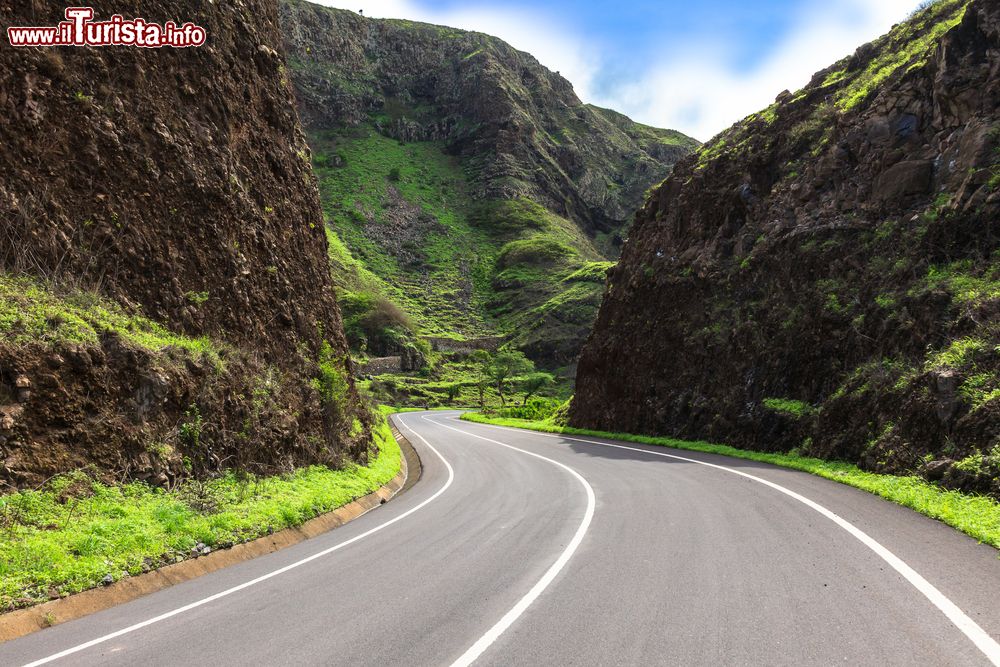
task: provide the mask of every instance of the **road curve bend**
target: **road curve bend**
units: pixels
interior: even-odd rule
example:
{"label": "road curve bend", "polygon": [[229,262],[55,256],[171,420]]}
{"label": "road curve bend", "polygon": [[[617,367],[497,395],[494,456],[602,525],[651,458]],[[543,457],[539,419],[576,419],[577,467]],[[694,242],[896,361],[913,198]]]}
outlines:
{"label": "road curve bend", "polygon": [[806,474],[744,460],[587,438],[567,437],[461,422],[453,412],[399,414],[393,418],[418,451],[424,464],[421,482],[391,502],[334,531],[279,552],[227,568],[131,602],[0,645],[0,665],[170,665],[181,664],[506,665],[759,664],[1000,665],[1000,562],[996,552],[937,522],[863,492]]}

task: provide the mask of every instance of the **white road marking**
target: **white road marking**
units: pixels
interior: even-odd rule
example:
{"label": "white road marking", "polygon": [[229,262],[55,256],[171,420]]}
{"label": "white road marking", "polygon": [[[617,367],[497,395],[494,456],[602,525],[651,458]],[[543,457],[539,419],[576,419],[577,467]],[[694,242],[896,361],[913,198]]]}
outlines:
{"label": "white road marking", "polygon": [[[450,463],[425,439],[410,428],[405,427],[422,441],[446,466],[448,473],[448,478],[445,484],[431,496],[419,504],[400,515],[377,526],[357,536],[266,574],[220,592],[141,622],[27,664],[25,667],[34,667],[52,662],[181,614],[260,583],[313,561],[361,540],[407,517],[426,506],[440,496],[451,486],[454,479],[454,471]],[[405,426],[401,418],[398,423]]]}
{"label": "white road marking", "polygon": [[825,507],[787,488],[762,478],[727,467],[681,456],[594,440],[486,424],[479,425],[492,428],[515,431],[548,437],[644,453],[710,467],[740,476],[763,484],[804,504],[832,521],[849,533],[886,562],[920,592],[952,622],[967,638],[971,640],[993,665],[1000,667],[1000,644],[938,589],[896,555],[862,530]]}
{"label": "white road marking", "polygon": [[586,479],[577,472],[564,464],[536,453],[525,450],[435,421],[423,416],[425,420],[441,427],[495,444],[543,460],[567,471],[583,485],[587,498],[587,507],[582,521],[566,548],[535,585],[493,626],[464,653],[452,663],[452,667],[465,667],[470,665],[516,621],[552,582],[574,554],[581,543],[591,523],[595,512],[596,502],[594,491]]}

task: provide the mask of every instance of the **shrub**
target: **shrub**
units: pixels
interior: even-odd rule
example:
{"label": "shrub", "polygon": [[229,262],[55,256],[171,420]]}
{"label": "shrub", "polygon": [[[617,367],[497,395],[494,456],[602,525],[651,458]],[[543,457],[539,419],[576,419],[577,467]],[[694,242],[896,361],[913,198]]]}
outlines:
{"label": "shrub", "polygon": [[500,270],[516,265],[541,266],[558,261],[575,254],[575,251],[566,245],[546,236],[537,235],[526,239],[513,241],[504,245],[497,260],[497,266]]}
{"label": "shrub", "polygon": [[[377,355],[384,353],[397,353],[400,348],[406,347],[415,336],[414,332],[415,328],[411,319],[398,305],[380,296],[363,292],[345,292],[339,295],[345,334],[352,349],[358,350],[365,349]],[[422,350],[422,346],[418,342],[412,344]]]}
{"label": "shrub", "polygon": [[765,408],[776,413],[796,418],[799,418],[810,415],[814,410],[813,406],[805,402],[791,399],[777,398],[765,398],[762,403]]}
{"label": "shrub", "polygon": [[498,416],[502,418],[510,418],[536,421],[548,418],[554,414],[562,405],[559,400],[539,397],[534,397],[529,400],[526,405],[519,406],[502,409],[498,411]]}
{"label": "shrub", "polygon": [[349,387],[346,369],[342,359],[337,357],[329,343],[324,341],[321,347],[318,362],[318,376],[312,380],[312,387],[319,393],[325,409],[334,410],[338,416],[343,414]]}

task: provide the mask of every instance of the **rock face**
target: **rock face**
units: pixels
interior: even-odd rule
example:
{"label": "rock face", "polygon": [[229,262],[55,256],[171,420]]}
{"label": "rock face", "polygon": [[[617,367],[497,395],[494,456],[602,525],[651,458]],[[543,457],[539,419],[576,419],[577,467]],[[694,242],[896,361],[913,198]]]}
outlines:
{"label": "rock face", "polygon": [[[0,452],[7,459],[1,476],[18,485],[66,468],[89,464],[116,472],[134,470],[145,442],[154,437],[176,442],[176,427],[193,404],[216,435],[198,445],[212,452],[177,451],[211,469],[240,454],[273,467],[365,452],[364,433],[349,441],[341,422],[358,407],[352,388],[344,416],[334,419],[307,382],[317,375],[321,353],[346,373],[346,347],[328,270],[322,212],[285,70],[275,5],[264,0],[252,0],[239,5],[173,0],[150,7],[135,1],[116,4],[115,12],[158,22],[182,17],[208,29],[206,46],[186,49],[96,48],[1,49],[0,67],[0,270],[100,292],[130,312],[143,314],[182,336],[209,336],[226,349],[225,382],[195,359],[177,359],[177,372],[160,373],[166,362],[159,350],[141,352],[110,337],[69,355],[95,363],[46,364],[53,344],[20,334],[0,342],[0,380],[8,386],[16,376],[42,377],[13,429],[1,433]],[[280,379],[285,404],[259,432],[234,437],[253,408],[250,393],[267,372]],[[3,25],[55,25],[62,17],[60,8],[30,1],[0,4]],[[122,401],[139,406],[136,413],[120,409]]]}
{"label": "rock face", "polygon": [[399,20],[372,20],[348,11],[329,9],[298,0],[281,0],[280,9],[288,56],[305,126],[312,129],[327,129],[375,122],[382,133],[404,141],[439,140],[447,143],[448,151],[463,158],[473,178],[476,199],[530,199],[592,232],[618,233],[629,220],[647,188],[662,179],[676,161],[697,146],[697,142],[677,132],[642,126],[615,112],[582,104],[567,80],[495,37],[451,28]]}
{"label": "rock face", "polygon": [[[680,133],[643,126],[617,113],[581,103],[568,81],[502,41],[483,34],[400,20],[377,20],[296,0],[283,0],[279,5],[291,77],[314,156],[329,226],[347,249],[334,273],[352,273],[360,265],[383,282],[380,296],[395,303],[415,321],[420,333],[475,338],[499,333],[546,368],[567,367],[575,361],[598,308],[604,275],[591,264],[618,258],[623,230],[649,187],[664,178],[674,163],[698,144]],[[337,278],[350,291],[371,293],[373,282]],[[368,343],[367,352],[381,357],[400,353]]]}
{"label": "rock face", "polygon": [[960,459],[954,475],[937,462],[928,473],[964,488],[1000,492],[1000,322],[1000,6],[994,1],[944,1],[933,5],[815,77],[806,88],[733,126],[681,163],[639,212],[619,264],[612,272],[598,319],[581,360],[570,422],[575,426],[716,440],[770,450],[798,448],[804,453],[853,461],[873,470],[922,471],[925,460]]}

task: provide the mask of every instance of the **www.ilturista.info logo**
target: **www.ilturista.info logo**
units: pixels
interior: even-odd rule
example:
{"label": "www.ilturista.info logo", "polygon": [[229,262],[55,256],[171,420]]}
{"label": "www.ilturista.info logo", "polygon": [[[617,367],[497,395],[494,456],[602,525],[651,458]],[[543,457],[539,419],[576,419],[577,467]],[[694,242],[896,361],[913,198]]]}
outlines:
{"label": "www.ilturista.info logo", "polygon": [[120,15],[113,15],[109,21],[92,21],[95,11],[90,7],[70,7],[65,10],[66,20],[53,27],[7,27],[9,43],[15,47],[78,46],[133,46],[147,48],[173,47],[180,48],[203,45],[208,37],[205,29],[190,22],[178,26],[173,20],[162,24],[152,23],[140,18],[126,20]]}

